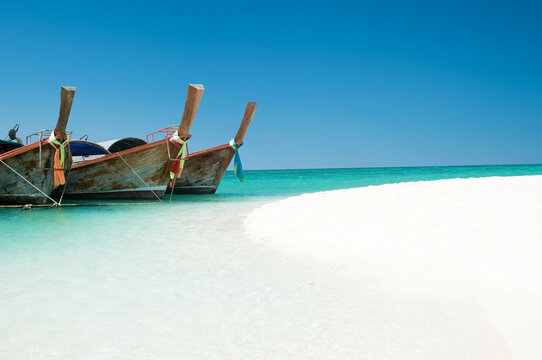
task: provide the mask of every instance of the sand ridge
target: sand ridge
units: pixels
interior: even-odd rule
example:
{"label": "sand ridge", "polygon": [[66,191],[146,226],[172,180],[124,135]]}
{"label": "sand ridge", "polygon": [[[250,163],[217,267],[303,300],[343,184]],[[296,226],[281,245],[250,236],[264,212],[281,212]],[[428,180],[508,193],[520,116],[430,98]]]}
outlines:
{"label": "sand ridge", "polygon": [[412,298],[446,298],[467,299],[479,305],[496,327],[510,350],[512,359],[525,359],[542,356],[542,347],[536,334],[542,333],[542,228],[542,176],[518,176],[412,182],[307,194],[264,205],[251,213],[245,220],[246,231],[254,239],[290,252],[335,266],[341,266],[367,277],[371,277],[383,287]]}

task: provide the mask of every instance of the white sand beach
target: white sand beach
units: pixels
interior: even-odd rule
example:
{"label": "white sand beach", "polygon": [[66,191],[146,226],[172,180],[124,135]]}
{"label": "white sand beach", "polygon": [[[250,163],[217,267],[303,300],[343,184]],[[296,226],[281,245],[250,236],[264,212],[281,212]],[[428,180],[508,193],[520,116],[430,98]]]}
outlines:
{"label": "white sand beach", "polygon": [[[301,195],[265,205],[252,212],[245,221],[247,231],[251,238],[312,261],[327,264],[334,269],[341,268],[358,276],[364,281],[410,301],[458,303],[458,307],[450,307],[447,314],[457,334],[475,331],[468,319],[458,320],[458,308],[468,304],[487,320],[487,324],[478,328],[502,347],[501,358],[520,359],[533,359],[542,357],[542,264],[542,176],[519,176],[445,180],[394,184]],[[460,346],[457,350],[457,358],[464,358]]]}

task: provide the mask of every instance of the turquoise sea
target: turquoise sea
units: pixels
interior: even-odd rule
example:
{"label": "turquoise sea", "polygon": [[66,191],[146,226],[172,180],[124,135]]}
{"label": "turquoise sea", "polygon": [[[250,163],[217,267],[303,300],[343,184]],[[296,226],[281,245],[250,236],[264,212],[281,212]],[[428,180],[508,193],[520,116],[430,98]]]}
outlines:
{"label": "turquoise sea", "polygon": [[[542,175],[542,165],[509,165],[499,166],[424,167],[393,168],[245,171],[245,181],[240,183],[231,172],[227,173],[215,195],[173,196],[173,201],[136,206],[88,207],[31,210],[0,209],[0,359],[139,359],[158,358],[209,359],[359,359],[361,354],[370,359],[415,358],[421,348],[425,358],[442,358],[450,344],[443,342],[447,331],[474,355],[484,340],[479,333],[466,331],[462,336],[442,324],[450,319],[443,319],[438,308],[428,312],[424,304],[399,300],[377,291],[347,272],[284,253],[249,238],[243,229],[243,219],[254,209],[268,202],[303,193],[410,181],[497,176]],[[422,321],[415,334],[404,330],[406,325]],[[380,342],[389,344],[383,354]]]}
{"label": "turquoise sea", "polygon": [[239,185],[232,172],[227,173],[214,200],[229,198],[238,200],[242,198],[295,196],[304,193],[342,189],[392,183],[416,181],[426,181],[444,179],[498,176],[542,175],[542,163],[532,165],[509,165],[420,167],[361,168],[327,169],[277,170],[245,171],[246,181]]}

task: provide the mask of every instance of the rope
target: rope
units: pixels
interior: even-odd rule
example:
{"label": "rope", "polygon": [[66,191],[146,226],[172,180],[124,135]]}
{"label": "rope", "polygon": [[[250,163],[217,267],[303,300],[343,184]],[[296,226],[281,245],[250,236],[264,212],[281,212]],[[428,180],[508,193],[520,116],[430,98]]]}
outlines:
{"label": "rope", "polygon": [[60,198],[58,204],[59,202],[59,206],[61,205],[63,198],[65,192],[67,187],[68,187],[69,180],[71,172],[71,165],[69,170],[67,178],[66,183],[63,188],[63,190]]}
{"label": "rope", "polygon": [[1,159],[0,160],[1,164],[2,163],[17,175],[23,179],[26,182],[47,198],[53,202],[53,206],[58,206],[59,204],[49,196],[29,181],[6,163]]}
{"label": "rope", "polygon": [[170,168],[170,176],[171,180],[170,183],[170,187],[173,189],[175,181],[175,178],[180,178],[182,172],[184,167],[185,160],[187,156],[187,146],[186,144],[188,140],[182,140],[179,136],[178,131],[176,131],[169,141],[171,141],[181,145],[180,149],[174,161]]}
{"label": "rope", "polygon": [[[115,206],[123,206],[146,205],[157,205],[160,203],[154,202],[141,202],[137,203],[83,203],[85,204],[77,203],[71,203],[63,204],[62,207],[92,207]],[[27,204],[25,205],[0,205],[0,208],[22,208],[22,210],[31,210],[45,208],[53,208],[49,205],[37,204]]]}
{"label": "rope", "polygon": [[176,176],[173,180],[173,183],[170,187],[171,191],[169,201],[170,203],[172,200],[172,198],[174,191],[176,180],[177,179]]}
{"label": "rope", "polygon": [[119,156],[130,169],[143,183],[154,195],[158,200],[158,201],[162,202],[162,200],[152,189],[139,175],[126,161],[121,155],[119,152],[115,153]]}
{"label": "rope", "polygon": [[234,172],[241,182],[243,181],[243,177],[242,166],[240,157],[239,152],[239,148],[244,144],[240,144],[238,147],[235,143],[234,139],[230,140],[229,145],[235,150],[234,167]]}

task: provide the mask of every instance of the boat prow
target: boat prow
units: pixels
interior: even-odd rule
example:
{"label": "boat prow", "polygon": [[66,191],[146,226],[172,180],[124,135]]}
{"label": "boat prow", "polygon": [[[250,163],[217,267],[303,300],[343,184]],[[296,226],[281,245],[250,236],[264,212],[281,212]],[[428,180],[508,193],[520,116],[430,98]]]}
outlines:
{"label": "boat prow", "polygon": [[[67,140],[66,128],[75,92],[75,87],[61,87],[61,103],[59,117],[54,131],[43,130],[37,133],[40,137],[38,141],[25,146],[19,146],[0,155],[0,204],[18,205],[23,204],[43,204],[48,201],[55,202],[50,196],[55,186],[61,185],[64,178],[64,172],[71,167],[71,157]],[[50,135],[49,139],[45,138]]]}
{"label": "boat prow", "polygon": [[[244,115],[240,126],[236,135],[230,144],[226,144],[196,152],[190,154],[185,164],[185,168],[182,175],[173,188],[174,194],[211,194],[215,193],[222,179],[238,148],[243,144],[243,139],[253,118],[258,105],[253,102],[249,102],[246,107]],[[171,191],[170,187],[167,191]]]}

